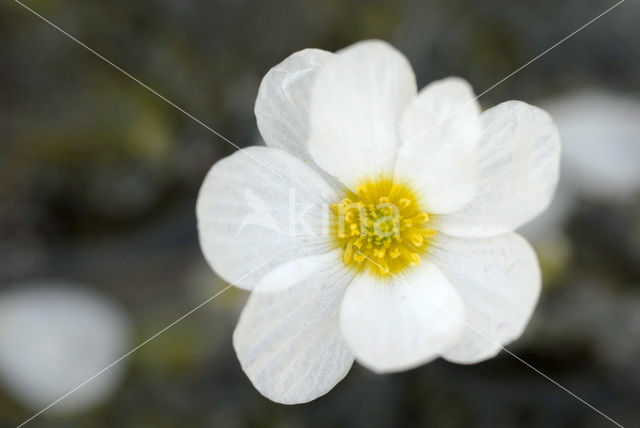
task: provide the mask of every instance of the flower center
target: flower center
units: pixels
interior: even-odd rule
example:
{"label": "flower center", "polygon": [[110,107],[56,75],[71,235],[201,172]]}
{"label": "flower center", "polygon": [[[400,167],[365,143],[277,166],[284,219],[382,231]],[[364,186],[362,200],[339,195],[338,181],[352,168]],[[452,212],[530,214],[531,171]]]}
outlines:
{"label": "flower center", "polygon": [[395,182],[391,179],[383,179],[368,180],[356,187],[356,193],[349,192],[340,202],[330,206],[333,214],[332,230],[338,246],[344,250],[343,259],[345,264],[361,270],[365,269],[382,276],[398,273],[407,267],[417,265],[428,246],[429,239],[435,235],[436,231],[428,227],[429,215],[421,209],[415,194],[406,184]]}

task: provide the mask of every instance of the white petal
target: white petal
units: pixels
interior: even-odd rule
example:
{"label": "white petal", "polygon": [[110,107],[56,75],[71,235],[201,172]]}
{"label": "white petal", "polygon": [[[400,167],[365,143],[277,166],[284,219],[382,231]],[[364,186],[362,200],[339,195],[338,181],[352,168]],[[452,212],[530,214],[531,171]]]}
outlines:
{"label": "white petal", "polygon": [[465,80],[458,78],[448,78],[432,83],[424,88],[403,114],[401,125],[402,146],[398,153],[395,177],[413,182],[418,191],[425,209],[429,212],[439,214],[452,212],[459,209],[471,200],[475,194],[477,182],[477,160],[476,149],[481,133],[480,108],[475,98],[472,88]]}
{"label": "white petal", "polygon": [[[115,361],[125,353],[130,343],[130,324],[128,316],[119,305],[83,287],[73,284],[46,281],[42,283],[22,284],[14,290],[3,293],[0,297],[0,378],[8,390],[26,407],[38,411],[55,401]],[[126,366],[126,361],[122,361],[52,407],[49,411],[61,413],[85,411],[109,398],[122,379]]]}
{"label": "white petal", "polygon": [[[224,280],[246,289],[252,289],[261,278],[275,267],[294,258],[327,252],[331,244],[326,228],[328,220],[328,205],[337,199],[331,187],[314,171],[302,161],[281,150],[261,147],[252,147],[239,151],[215,164],[207,175],[201,188],[197,203],[198,227],[201,247],[209,264]],[[269,165],[268,169],[260,164]]]}
{"label": "white petal", "polygon": [[435,238],[432,249],[433,262],[441,269],[452,283],[464,301],[467,325],[460,341],[442,354],[444,358],[457,363],[475,363],[495,356],[504,345],[516,339],[521,335],[529,320],[539,296],[541,281],[540,271],[535,253],[525,239],[513,233],[487,238],[459,238],[440,234]]}
{"label": "white petal", "polygon": [[344,342],[339,327],[340,304],[347,286],[354,276],[339,259],[327,261],[313,273],[306,273],[297,278],[294,285],[279,293],[252,293],[243,311],[233,337],[234,347],[243,369],[255,387],[265,396],[274,401],[287,404],[308,402],[328,392],[348,373],[353,361],[353,355]]}
{"label": "white petal", "polygon": [[397,124],[405,107],[416,94],[415,76],[406,58],[389,44],[379,41],[367,41],[357,43],[334,54],[318,72],[312,89],[310,113],[311,129],[309,152],[318,165],[348,186],[352,187],[368,175],[391,171],[394,159],[393,152],[399,145]]}
{"label": "white petal", "polygon": [[285,263],[277,267],[265,275],[255,288],[253,293],[267,293],[280,292],[298,283],[301,277],[305,277],[317,271],[327,264],[327,262],[342,263],[343,249],[340,248],[327,253],[302,257],[293,260]]}
{"label": "white petal", "polygon": [[563,229],[568,219],[576,207],[578,200],[575,189],[568,185],[564,179],[560,178],[557,190],[549,207],[535,219],[518,229],[518,232],[528,240],[535,246],[557,239],[558,235],[563,235]]}
{"label": "white petal", "polygon": [[545,107],[557,123],[563,142],[562,179],[584,195],[602,200],[624,201],[634,197],[640,189],[640,119],[640,100],[637,98],[594,89],[585,90],[545,103]]}
{"label": "white petal", "polygon": [[427,261],[423,261],[419,266],[404,275],[385,280],[366,274],[359,275],[348,288],[343,301],[340,315],[342,331],[347,342],[359,362],[372,370],[380,373],[405,370],[418,366],[435,358],[457,340],[462,331],[464,319],[464,308],[460,298],[453,287],[439,269]]}
{"label": "white petal", "polygon": [[271,147],[282,149],[306,161],[311,161],[307,148],[309,133],[309,108],[311,93],[311,86],[318,69],[333,55],[329,52],[317,49],[305,49],[291,55],[270,70],[263,79],[256,99],[255,110],[258,128],[267,145]]}
{"label": "white petal", "polygon": [[517,101],[508,101],[488,110],[482,114],[483,132],[478,150],[479,162],[479,186],[477,196],[461,210],[453,214],[443,215],[438,218],[439,227],[443,232],[459,236],[490,236],[512,231],[532,219],[549,205],[557,185],[560,155],[560,143],[557,129],[548,114],[539,108]]}

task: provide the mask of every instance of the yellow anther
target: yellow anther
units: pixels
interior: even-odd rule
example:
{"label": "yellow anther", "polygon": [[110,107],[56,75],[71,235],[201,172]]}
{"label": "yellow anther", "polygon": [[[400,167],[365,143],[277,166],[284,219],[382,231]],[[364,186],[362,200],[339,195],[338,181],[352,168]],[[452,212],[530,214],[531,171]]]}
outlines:
{"label": "yellow anther", "polygon": [[426,228],[421,230],[422,236],[424,236],[426,238],[432,237],[436,235],[437,233],[434,229],[430,229]]}
{"label": "yellow anther", "polygon": [[346,198],[339,203],[341,204],[343,208],[348,208],[352,203],[352,201],[350,199]]}
{"label": "yellow anther", "polygon": [[401,247],[400,250],[403,257],[412,265],[416,265],[418,264],[420,260],[420,255],[415,252],[413,252],[407,249],[408,248]]}
{"label": "yellow anther", "polygon": [[410,242],[415,246],[418,247],[422,246],[424,242],[423,236],[417,233],[411,233],[408,237]]}
{"label": "yellow anther", "polygon": [[435,230],[426,226],[429,220],[429,215],[420,209],[420,205],[415,193],[405,184],[381,177],[376,177],[357,186],[355,194],[349,192],[347,196],[338,203],[330,206],[333,215],[336,244],[342,248],[344,263],[360,270],[365,269],[369,272],[379,275],[394,275],[406,268],[420,263],[421,256],[429,246],[427,239],[436,234]]}
{"label": "yellow anther", "polygon": [[417,215],[413,217],[413,221],[417,224],[420,224],[425,223],[429,221],[429,215],[425,212],[421,212],[417,214]]}
{"label": "yellow anther", "polygon": [[385,254],[385,250],[384,248],[382,249],[374,249],[373,252],[374,256],[375,256],[378,258],[384,258]]}
{"label": "yellow anther", "polygon": [[375,265],[377,267],[380,274],[385,275],[389,273],[389,267],[387,263],[385,261],[381,260],[379,261],[377,261]]}
{"label": "yellow anther", "polygon": [[353,254],[353,245],[355,240],[351,239],[347,244],[344,251],[343,255],[343,259],[345,263],[345,264],[349,264],[352,258]]}
{"label": "yellow anther", "polygon": [[398,202],[398,207],[401,209],[405,209],[409,207],[412,203],[413,202],[409,199],[405,198],[400,198]]}
{"label": "yellow anther", "polygon": [[409,259],[409,263],[414,266],[418,265],[421,259],[420,255],[416,253],[412,253],[411,257]]}

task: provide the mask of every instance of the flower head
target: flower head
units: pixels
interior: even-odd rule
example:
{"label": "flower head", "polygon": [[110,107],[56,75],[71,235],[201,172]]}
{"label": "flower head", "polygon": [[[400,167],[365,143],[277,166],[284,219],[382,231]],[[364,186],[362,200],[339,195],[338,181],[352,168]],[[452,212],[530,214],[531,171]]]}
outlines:
{"label": "flower head", "polygon": [[580,206],[581,201],[587,200],[610,204],[628,204],[640,193],[640,169],[637,164],[640,157],[640,100],[635,97],[595,88],[586,88],[542,101],[541,105],[552,115],[557,126],[563,143],[561,164],[562,172],[556,194],[551,205],[545,213],[519,230],[522,235],[529,239],[539,252],[545,276],[552,278],[563,271],[571,257],[571,241],[565,232],[568,221]]}
{"label": "flower head", "polygon": [[356,193],[347,191],[348,195],[338,203],[331,204],[330,208],[333,212],[333,229],[331,233],[335,239],[337,247],[343,249],[343,260],[346,265],[350,265],[358,270],[368,269],[370,272],[385,276],[399,273],[409,265],[419,265],[421,254],[427,249],[427,239],[435,235],[435,230],[428,227],[429,215],[422,210],[417,196],[408,185],[396,181],[392,178],[382,178],[366,181],[356,187]]}
{"label": "flower head", "polygon": [[[414,74],[406,58],[387,43],[367,40],[333,53],[310,48],[293,54],[266,74],[259,91],[255,109],[259,129],[268,147],[250,147],[216,163],[203,182],[197,206],[200,241],[205,256],[215,272],[241,288],[253,290],[234,333],[234,346],[244,371],[261,394],[281,403],[307,402],[327,392],[347,374],[354,360],[377,372],[395,372],[415,367],[438,357],[460,363],[473,363],[495,356],[503,345],[521,336],[539,296],[540,274],[536,256],[525,240],[512,232],[548,207],[558,180],[559,140],[555,126],[546,112],[522,102],[508,101],[482,113],[469,84],[456,77],[433,82],[418,92]],[[247,222],[262,211],[270,221]]]}
{"label": "flower head", "polygon": [[[50,410],[59,413],[72,413],[90,410],[109,399],[123,378],[125,366],[118,365],[87,383],[88,379],[120,357],[127,350],[131,337],[131,322],[125,311],[115,302],[81,285],[55,280],[44,280],[36,282],[23,283],[10,290],[3,290],[0,297],[0,381],[15,398],[26,407],[38,411],[56,401]],[[81,393],[64,396],[79,384],[84,384]]]}
{"label": "flower head", "polygon": [[637,164],[640,157],[640,100],[635,97],[594,88],[590,88],[543,101],[544,108],[552,113],[563,141],[562,180],[572,194],[603,201],[616,202],[623,202],[633,198],[640,189],[640,169]]}

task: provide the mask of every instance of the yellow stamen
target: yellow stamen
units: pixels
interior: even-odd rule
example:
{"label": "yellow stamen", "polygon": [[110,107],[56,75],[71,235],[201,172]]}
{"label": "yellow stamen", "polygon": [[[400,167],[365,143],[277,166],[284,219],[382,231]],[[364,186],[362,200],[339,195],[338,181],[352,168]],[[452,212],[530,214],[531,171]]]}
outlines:
{"label": "yellow stamen", "polygon": [[434,229],[426,226],[430,219],[428,213],[422,210],[415,192],[405,184],[384,177],[365,181],[356,187],[356,193],[348,192],[341,201],[330,206],[333,217],[333,232],[335,237],[336,245],[343,249],[343,259],[345,264],[355,268],[384,276],[397,273],[408,267],[420,264],[421,254],[426,253],[430,243],[429,239],[437,233]]}

